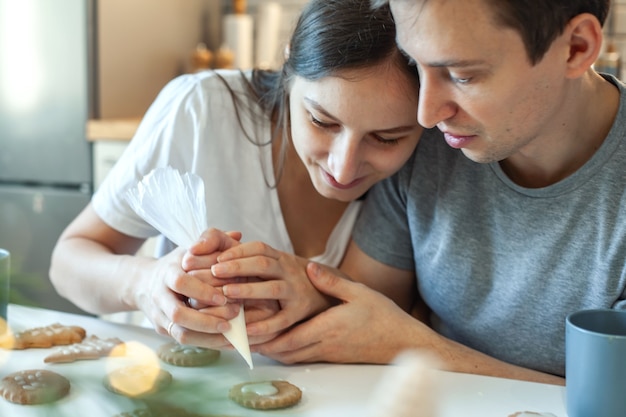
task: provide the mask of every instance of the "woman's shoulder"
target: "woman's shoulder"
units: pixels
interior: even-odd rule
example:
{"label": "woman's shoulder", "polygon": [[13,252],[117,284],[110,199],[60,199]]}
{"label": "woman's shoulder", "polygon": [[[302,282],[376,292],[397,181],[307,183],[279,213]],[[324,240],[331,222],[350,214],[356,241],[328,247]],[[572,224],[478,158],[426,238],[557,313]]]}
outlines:
{"label": "woman's shoulder", "polygon": [[186,89],[190,91],[202,91],[207,93],[212,92],[247,91],[241,87],[248,87],[250,80],[250,74],[239,70],[225,69],[220,69],[216,70],[207,70],[195,73],[179,75],[173,79],[166,85],[165,89],[170,89],[178,91],[181,89]]}
{"label": "woman's shoulder", "polygon": [[249,90],[246,86],[247,74],[237,70],[208,70],[196,73],[179,75],[168,82],[159,93],[146,114],[146,118],[158,125],[165,120],[173,117],[177,118],[195,117],[200,114],[204,117],[220,117],[226,112],[233,110],[234,103],[233,96],[249,95]]}

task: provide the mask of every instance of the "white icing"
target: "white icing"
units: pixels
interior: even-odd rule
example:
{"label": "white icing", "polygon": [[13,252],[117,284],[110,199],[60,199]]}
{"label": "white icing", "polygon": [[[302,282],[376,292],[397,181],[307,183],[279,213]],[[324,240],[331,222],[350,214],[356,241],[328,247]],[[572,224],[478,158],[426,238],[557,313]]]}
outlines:
{"label": "white icing", "polygon": [[47,385],[45,381],[43,380],[43,376],[39,371],[34,374],[19,374],[14,376],[14,380],[17,384],[21,386],[22,389],[27,390],[32,390],[40,388],[45,388]]}
{"label": "white icing", "polygon": [[226,338],[235,348],[246,361],[250,368],[253,369],[253,364],[247,335],[243,305],[241,305],[240,311],[237,317],[229,321],[231,329],[223,333]]}
{"label": "white icing", "polygon": [[278,389],[270,382],[261,382],[259,383],[253,383],[245,385],[241,388],[242,393],[252,393],[256,394],[260,396],[269,396],[274,395],[278,393]]}
{"label": "white icing", "polygon": [[188,355],[199,353],[203,353],[206,349],[191,345],[187,345],[177,344],[179,345],[175,345],[169,350],[173,353],[177,353],[181,352]]}

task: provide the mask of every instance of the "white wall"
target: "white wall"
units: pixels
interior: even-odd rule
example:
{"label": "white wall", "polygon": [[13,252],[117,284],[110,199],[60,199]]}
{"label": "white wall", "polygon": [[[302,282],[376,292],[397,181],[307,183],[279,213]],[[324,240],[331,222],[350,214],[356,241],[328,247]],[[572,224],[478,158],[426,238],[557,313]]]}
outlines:
{"label": "white wall", "polygon": [[98,58],[100,118],[138,117],[142,116],[161,88],[171,79],[182,72],[192,50],[204,35],[204,12],[210,0],[106,0],[98,2]]}
{"label": "white wall", "polygon": [[[230,0],[104,0],[98,2],[98,20],[99,56],[98,60],[99,86],[99,118],[122,118],[141,117],[160,90],[167,82],[187,69],[191,54],[198,42],[205,42],[211,50],[216,50],[222,42],[221,16],[232,11]],[[282,6],[282,15],[279,38],[286,45],[296,19],[307,0],[274,0]],[[248,0],[248,12],[254,16],[258,6],[263,0]]]}
{"label": "white wall", "polygon": [[607,39],[612,38],[615,42],[622,58],[622,79],[625,79],[624,75],[626,74],[625,62],[626,52],[626,0],[612,0],[611,13],[607,22],[604,27],[605,32]]}

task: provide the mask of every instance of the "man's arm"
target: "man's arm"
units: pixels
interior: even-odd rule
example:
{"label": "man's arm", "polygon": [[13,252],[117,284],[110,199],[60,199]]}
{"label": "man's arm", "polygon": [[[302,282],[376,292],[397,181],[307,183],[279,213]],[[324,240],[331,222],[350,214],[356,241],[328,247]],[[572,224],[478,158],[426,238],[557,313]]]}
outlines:
{"label": "man's arm", "polygon": [[[387,347],[389,351],[399,352],[407,348],[425,349],[436,355],[445,369],[458,372],[478,374],[563,385],[565,379],[555,376],[509,364],[491,357],[440,335],[433,330],[417,320],[411,320],[406,317],[394,324],[390,323],[388,327],[403,326],[405,330],[389,332],[395,335],[403,335],[398,339],[387,338],[388,344],[396,344],[397,348]],[[348,275],[351,279],[379,292],[390,298],[405,311],[409,310],[419,296],[415,288],[415,272],[398,269],[379,262],[366,254],[352,241],[340,269]],[[340,278],[327,269],[322,269],[316,277],[308,274],[316,288],[325,294],[340,297],[350,291],[348,281]]]}
{"label": "man's arm", "polygon": [[347,249],[345,256],[341,264],[339,269],[355,282],[359,282],[383,294],[392,300],[405,311],[410,311],[417,296],[416,280],[414,271],[395,268],[380,262],[370,257],[363,252],[352,239]]}

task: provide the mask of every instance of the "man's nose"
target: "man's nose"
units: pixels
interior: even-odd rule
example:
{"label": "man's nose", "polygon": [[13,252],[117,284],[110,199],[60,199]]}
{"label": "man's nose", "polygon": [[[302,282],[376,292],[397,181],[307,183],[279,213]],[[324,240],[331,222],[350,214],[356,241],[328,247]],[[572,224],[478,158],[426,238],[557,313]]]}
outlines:
{"label": "man's nose", "polygon": [[446,86],[440,81],[435,80],[432,76],[425,76],[421,73],[420,78],[419,98],[418,102],[417,119],[419,124],[427,128],[432,128],[442,121],[446,120],[453,116],[456,112],[456,105],[451,98]]}

